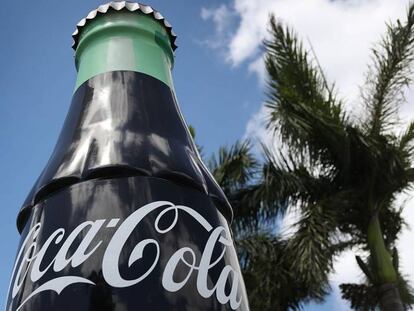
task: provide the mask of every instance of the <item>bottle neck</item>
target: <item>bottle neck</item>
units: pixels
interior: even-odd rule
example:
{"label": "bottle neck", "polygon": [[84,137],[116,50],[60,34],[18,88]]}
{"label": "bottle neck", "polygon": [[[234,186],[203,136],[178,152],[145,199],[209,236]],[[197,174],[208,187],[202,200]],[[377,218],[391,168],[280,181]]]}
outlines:
{"label": "bottle neck", "polygon": [[95,76],[106,72],[124,70],[139,72],[147,74],[161,81],[173,89],[173,85],[171,73],[174,61],[174,57],[169,37],[164,27],[151,17],[141,14],[130,12],[108,12],[108,13],[98,17],[88,23],[88,24],[82,31],[75,54],[75,62],[78,73],[75,87],[75,91],[86,81]]}

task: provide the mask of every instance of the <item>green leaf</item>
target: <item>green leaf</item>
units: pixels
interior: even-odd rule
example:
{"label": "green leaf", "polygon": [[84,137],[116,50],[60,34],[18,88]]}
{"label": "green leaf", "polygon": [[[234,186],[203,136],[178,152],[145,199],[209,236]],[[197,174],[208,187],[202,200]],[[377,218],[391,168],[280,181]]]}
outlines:
{"label": "green leaf", "polygon": [[355,256],[357,263],[359,267],[363,272],[367,278],[371,283],[374,283],[375,277],[373,276],[371,271],[367,264],[364,262],[360,256]]}
{"label": "green leaf", "polygon": [[268,99],[267,106],[269,110],[268,127],[278,133],[283,142],[294,148],[298,156],[309,153],[311,158],[332,164],[343,158],[344,148],[347,144],[345,130],[347,122],[341,103],[334,95],[333,87],[329,87],[319,66],[313,64],[304,48],[293,32],[279,23],[272,16],[271,21],[271,38],[265,44],[267,54],[265,62],[268,75]]}
{"label": "green leaf", "polygon": [[414,57],[413,53],[414,41],[414,6],[410,5],[407,15],[407,19],[403,25],[398,19],[396,23],[387,25],[387,31],[380,44],[373,49],[373,63],[370,67],[367,76],[367,81],[362,93],[368,117],[363,126],[364,126],[369,134],[375,136],[390,130],[397,122],[397,114],[400,104],[405,101],[403,91],[411,82],[412,64]]}

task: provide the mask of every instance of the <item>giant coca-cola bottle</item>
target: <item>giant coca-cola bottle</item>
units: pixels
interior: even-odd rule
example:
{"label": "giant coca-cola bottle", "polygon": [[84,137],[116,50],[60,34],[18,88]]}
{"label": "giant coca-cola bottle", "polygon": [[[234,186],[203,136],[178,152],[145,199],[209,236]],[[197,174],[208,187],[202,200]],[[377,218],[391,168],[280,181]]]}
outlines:
{"label": "giant coca-cola bottle", "polygon": [[12,274],[6,310],[38,311],[111,310],[121,311],[140,310],[249,310],[247,298],[228,224],[231,220],[232,210],[223,193],[201,161],[178,106],[171,77],[176,37],[167,21],[149,6],[126,2],[113,2],[99,7],[79,23],[74,34],[75,59],[78,76],[71,106],[57,144],[49,161],[34,186],[18,215],[17,224],[22,237]]}

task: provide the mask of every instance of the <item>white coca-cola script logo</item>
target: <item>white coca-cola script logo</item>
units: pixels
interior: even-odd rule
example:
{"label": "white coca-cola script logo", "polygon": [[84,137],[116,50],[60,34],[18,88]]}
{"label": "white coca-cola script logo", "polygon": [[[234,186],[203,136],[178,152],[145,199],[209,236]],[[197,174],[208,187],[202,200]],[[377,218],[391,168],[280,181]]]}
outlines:
{"label": "white coca-cola script logo", "polygon": [[[108,244],[102,260],[102,269],[103,277],[110,286],[121,288],[132,286],[140,282],[149,276],[158,263],[161,250],[158,242],[153,239],[143,239],[133,248],[128,260],[129,267],[138,260],[143,258],[144,248],[149,245],[155,246],[156,254],[151,266],[143,275],[137,275],[135,279],[124,279],[119,270],[120,254],[132,232],[149,213],[158,210],[159,213],[156,218],[154,225],[156,231],[161,234],[169,232],[177,224],[180,211],[188,214],[195,220],[210,234],[202,253],[201,258],[197,258],[196,253],[189,247],[183,247],[179,249],[170,257],[165,266],[162,277],[162,285],[168,292],[177,292],[185,285],[193,273],[197,273],[196,282],[197,291],[201,297],[208,298],[214,295],[221,304],[229,303],[230,307],[234,310],[240,306],[242,293],[239,271],[228,265],[224,266],[216,283],[209,289],[208,284],[208,274],[210,269],[217,265],[224,256],[227,247],[233,246],[227,229],[221,225],[214,229],[207,220],[192,208],[181,205],[176,205],[167,201],[157,201],[141,207],[124,220],[114,234]],[[83,222],[68,234],[64,242],[65,229],[60,228],[54,231],[39,248],[35,240],[41,229],[41,223],[35,224],[27,235],[19,251],[13,271],[14,282],[10,285],[11,296],[13,300],[19,292],[27,276],[33,282],[38,282],[47,271],[59,272],[69,266],[77,267],[83,264],[102,244],[102,240],[92,243],[96,235],[103,227],[112,228],[117,226],[120,219],[114,218],[109,220],[103,219]],[[81,283],[95,285],[94,282],[84,277],[65,275],[45,282],[38,287],[20,303],[16,311],[22,308],[25,303],[39,293],[50,290],[60,294],[64,288],[72,284]],[[60,246],[59,250],[53,260],[44,268],[45,264],[43,260],[48,249],[52,243]],[[187,275],[181,280],[177,281],[172,278],[179,263],[184,264],[188,269]],[[160,221],[165,214],[172,212],[174,216],[172,222],[165,228],[160,228]],[[83,240],[68,259],[68,252],[72,244],[82,232]],[[213,258],[213,251],[220,242],[223,250],[217,258]],[[231,288],[229,294],[225,287],[227,282],[231,282]]]}

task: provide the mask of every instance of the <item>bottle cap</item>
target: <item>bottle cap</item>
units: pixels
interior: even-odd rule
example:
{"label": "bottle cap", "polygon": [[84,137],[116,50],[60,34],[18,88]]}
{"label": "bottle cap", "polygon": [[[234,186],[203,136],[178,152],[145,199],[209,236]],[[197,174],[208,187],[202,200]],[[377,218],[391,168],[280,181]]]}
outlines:
{"label": "bottle cap", "polygon": [[135,12],[151,16],[161,24],[166,29],[170,39],[171,46],[173,51],[177,48],[176,42],[177,35],[173,32],[171,24],[157,11],[150,6],[133,2],[125,1],[113,1],[106,4],[101,5],[96,9],[92,11],[76,25],[76,29],[72,35],[73,41],[72,47],[75,51],[79,42],[79,38],[82,28],[86,26],[91,20],[95,19],[98,15],[105,14],[110,11],[118,11],[127,10],[131,12]]}

